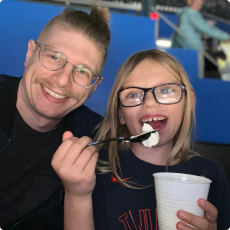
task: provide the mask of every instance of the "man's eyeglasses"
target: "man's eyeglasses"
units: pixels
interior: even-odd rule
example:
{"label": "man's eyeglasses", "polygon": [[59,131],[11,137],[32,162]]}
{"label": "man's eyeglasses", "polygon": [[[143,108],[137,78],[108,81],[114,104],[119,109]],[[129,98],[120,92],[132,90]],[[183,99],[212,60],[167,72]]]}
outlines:
{"label": "man's eyeglasses", "polygon": [[64,67],[67,63],[71,64],[74,68],[72,74],[74,82],[78,85],[84,88],[89,88],[93,86],[97,81],[97,80],[101,80],[101,76],[98,75],[95,70],[84,64],[74,65],[72,63],[68,62],[64,53],[56,48],[51,46],[46,45],[42,46],[36,42],[40,49],[39,54],[39,60],[41,65],[47,69],[52,71],[56,71],[59,70]]}
{"label": "man's eyeglasses", "polygon": [[143,103],[146,97],[146,93],[148,92],[152,92],[155,99],[159,104],[167,104],[167,105],[179,103],[181,100],[183,95],[183,91],[185,88],[185,86],[180,84],[170,83],[168,84],[164,84],[151,88],[130,87],[123,89],[122,89],[118,92],[120,103],[122,106],[127,107],[132,107],[140,105]]}

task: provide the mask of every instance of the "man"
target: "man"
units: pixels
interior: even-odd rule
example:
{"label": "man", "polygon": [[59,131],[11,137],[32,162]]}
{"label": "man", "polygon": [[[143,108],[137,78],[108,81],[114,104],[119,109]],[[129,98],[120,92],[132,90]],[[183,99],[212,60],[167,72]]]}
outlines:
{"label": "man", "polygon": [[[107,10],[95,6],[89,14],[85,12],[73,10],[66,10],[60,15],[53,18],[43,29],[36,42],[31,39],[28,43],[28,49],[25,62],[25,70],[22,78],[15,78],[0,74],[0,179],[0,227],[5,230],[11,229],[15,230],[22,229],[42,230],[63,229],[63,202],[64,190],[61,182],[51,166],[51,160],[54,153],[62,141],[62,134],[69,129],[76,137],[90,136],[94,128],[99,122],[101,117],[83,105],[83,104],[91,95],[96,90],[97,86],[103,79],[100,74],[104,65],[110,40],[110,33],[107,23],[109,14]],[[86,151],[96,152],[96,147]]]}
{"label": "man", "polygon": [[202,49],[203,51],[204,47],[202,41],[202,34],[205,34],[212,38],[214,38],[223,41],[229,40],[230,38],[229,34],[208,23],[203,17],[201,13],[199,12],[201,9],[203,4],[203,0],[187,0],[187,4],[188,6],[183,8],[178,12],[179,20],[179,28],[181,32],[186,36],[184,37],[176,33],[174,33],[172,41],[172,46],[174,47],[178,47],[190,49]]}

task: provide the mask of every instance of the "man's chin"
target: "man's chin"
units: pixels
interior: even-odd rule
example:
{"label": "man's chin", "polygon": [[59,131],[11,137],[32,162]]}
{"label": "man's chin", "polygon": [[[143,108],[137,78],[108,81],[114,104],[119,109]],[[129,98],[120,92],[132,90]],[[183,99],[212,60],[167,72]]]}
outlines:
{"label": "man's chin", "polygon": [[52,120],[60,120],[65,116],[68,114],[66,112],[60,113],[47,113],[47,111],[38,111],[36,112],[40,115],[39,116],[45,119]]}

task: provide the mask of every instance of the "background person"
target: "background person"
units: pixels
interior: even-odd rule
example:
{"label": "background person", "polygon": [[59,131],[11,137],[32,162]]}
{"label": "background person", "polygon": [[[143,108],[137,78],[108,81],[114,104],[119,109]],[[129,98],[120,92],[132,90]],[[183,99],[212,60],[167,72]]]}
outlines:
{"label": "background person", "polygon": [[166,168],[171,172],[183,173],[203,176],[212,180],[209,193],[208,200],[199,199],[198,204],[205,212],[204,218],[196,216],[190,213],[181,210],[176,213],[180,220],[176,226],[178,230],[193,230],[185,222],[201,230],[229,229],[230,223],[230,186],[225,172],[222,167],[201,157],[190,149],[190,139],[194,119],[195,99],[194,91],[181,65],[171,56],[161,50],[149,50],[134,54],[122,65],[117,75],[108,103],[106,113],[95,138],[99,140],[123,136],[130,137],[142,133],[143,123],[147,123],[159,132],[159,143],[151,148],[145,147],[142,143],[112,142],[108,145],[101,146],[98,168],[99,172],[95,177],[96,157],[89,153],[75,151],[77,145],[84,149],[87,143],[81,143],[68,132],[64,133],[62,145],[58,149],[53,158],[52,165],[62,180],[65,188],[65,230],[89,230],[96,229],[101,230],[136,229],[140,226],[145,226],[145,229],[156,229],[156,203],[153,173],[164,172]]}
{"label": "background person", "polygon": [[[96,89],[98,85],[103,79],[100,75],[106,59],[107,49],[110,42],[110,33],[107,23],[109,17],[108,10],[98,7],[93,7],[90,14],[82,11],[70,10],[64,10],[62,14],[55,17],[47,24],[40,34],[36,42],[32,39],[28,43],[28,49],[25,62],[25,70],[22,78],[17,78],[4,75],[0,75],[0,182],[0,227],[5,230],[11,229],[34,230],[42,230],[63,229],[63,202],[64,190],[61,182],[51,166],[51,160],[54,153],[61,143],[63,133],[67,130],[71,130],[76,137],[90,136],[94,127],[99,123],[101,117],[83,105]],[[86,151],[97,155],[96,148],[92,147]],[[90,138],[83,137],[80,141],[90,141]]]}
{"label": "background person", "polygon": [[179,28],[183,34],[187,37],[187,39],[183,37],[179,34],[175,32],[173,35],[172,42],[172,46],[175,47],[190,49],[200,49],[204,50],[204,47],[202,41],[202,34],[205,34],[212,38],[217,39],[223,41],[229,40],[230,39],[230,35],[227,33],[219,29],[205,20],[200,12],[201,9],[203,4],[203,0],[187,0],[187,7],[183,7],[178,13],[179,19]]}

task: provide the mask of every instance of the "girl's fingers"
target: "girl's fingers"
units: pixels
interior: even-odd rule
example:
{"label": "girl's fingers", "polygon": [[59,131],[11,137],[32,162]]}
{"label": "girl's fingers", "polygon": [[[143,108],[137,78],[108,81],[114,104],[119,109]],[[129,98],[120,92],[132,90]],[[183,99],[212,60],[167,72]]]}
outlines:
{"label": "girl's fingers", "polygon": [[[181,210],[177,212],[177,214],[178,218],[186,223],[191,225],[201,230],[216,230],[216,224],[214,223],[209,222],[208,220],[199,216],[197,216],[188,212]],[[186,230],[190,230],[189,226],[184,226],[182,223],[178,222],[177,225],[179,230],[183,230],[182,229]],[[182,227],[183,226],[183,229]]]}
{"label": "girl's fingers", "polygon": [[[82,137],[82,138],[74,140],[62,160],[62,164],[67,166],[71,166],[75,164],[77,161],[77,163],[82,170],[85,166],[85,165],[89,160],[94,152],[96,151],[96,148],[86,148],[87,144],[91,142],[91,139],[88,137]],[[71,138],[69,139],[68,139],[65,141],[72,140],[72,138]],[[81,156],[81,157],[79,160],[78,158]]]}
{"label": "girl's fingers", "polygon": [[63,143],[66,139],[73,137],[73,136],[72,132],[68,131],[66,131],[63,135],[62,139]]}
{"label": "girl's fingers", "polygon": [[77,165],[79,169],[79,170],[84,171],[85,171],[85,168],[89,163],[94,155],[97,151],[97,148],[94,146],[89,146],[83,150],[79,156],[77,160]]}
{"label": "girl's fingers", "polygon": [[76,161],[78,157],[87,144],[91,141],[91,139],[87,137],[83,137],[79,139],[76,137],[70,137],[73,134],[69,132],[65,132],[63,136],[64,137],[63,139],[68,136],[69,138],[65,139],[64,141],[59,147],[55,153],[52,160],[51,164],[53,168],[54,168],[56,172],[61,168],[66,168],[72,166]]}
{"label": "girl's fingers", "polygon": [[74,137],[70,137],[72,138],[65,139],[61,145],[60,145],[56,151],[53,156],[52,163],[58,164],[61,163],[61,162],[65,156],[70,147],[75,140],[79,138]]}
{"label": "girl's fingers", "polygon": [[195,229],[191,227],[184,223],[184,222],[181,221],[177,223],[176,226],[177,230],[193,230]]}
{"label": "girl's fingers", "polygon": [[95,152],[92,156],[90,160],[86,166],[85,166],[84,170],[85,174],[88,174],[90,178],[91,177],[94,177],[95,175],[95,170],[99,154],[97,153],[99,152]]}
{"label": "girl's fingers", "polygon": [[198,205],[205,211],[205,219],[206,219],[211,223],[216,223],[218,215],[218,211],[216,207],[209,202],[203,199],[199,199],[198,201]]}

